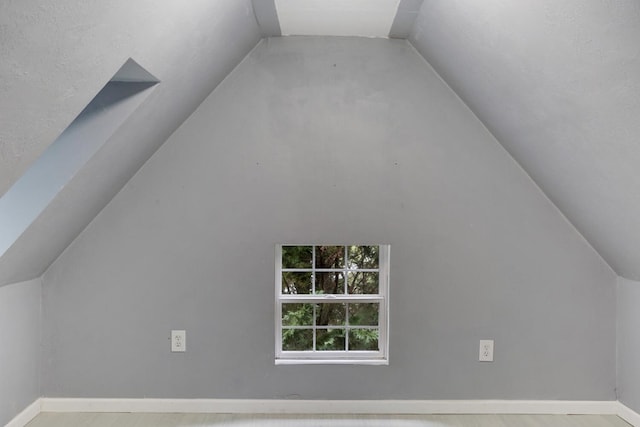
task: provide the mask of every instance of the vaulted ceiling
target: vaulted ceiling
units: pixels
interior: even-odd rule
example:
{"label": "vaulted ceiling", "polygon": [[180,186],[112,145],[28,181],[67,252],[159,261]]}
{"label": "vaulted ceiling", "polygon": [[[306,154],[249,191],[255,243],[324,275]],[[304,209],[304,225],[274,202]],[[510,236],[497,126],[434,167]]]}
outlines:
{"label": "vaulted ceiling", "polygon": [[[452,0],[192,0],[186,3],[114,0],[109,2],[8,0],[0,1],[0,195],[5,195],[130,57],[160,81],[144,101],[60,191],[9,249],[0,256],[0,285],[39,276],[194,109],[263,37],[287,35],[322,35],[407,38],[477,116],[571,222],[619,275],[640,280],[640,151],[640,3],[636,0],[605,2],[598,0],[527,0],[515,2]],[[0,234],[10,225],[0,206]]]}
{"label": "vaulted ceiling", "polygon": [[514,1],[429,0],[425,3],[409,38],[413,44],[573,224],[619,275],[636,280],[640,279],[640,3],[636,0],[599,1],[595,0],[546,0]]}

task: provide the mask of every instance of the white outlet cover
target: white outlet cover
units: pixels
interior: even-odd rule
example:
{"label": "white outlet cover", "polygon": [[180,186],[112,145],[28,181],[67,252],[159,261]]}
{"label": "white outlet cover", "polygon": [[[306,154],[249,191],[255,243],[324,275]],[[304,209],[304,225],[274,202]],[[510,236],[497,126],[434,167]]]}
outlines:
{"label": "white outlet cover", "polygon": [[484,362],[493,362],[494,358],[494,340],[480,340],[479,351],[479,361]]}
{"label": "white outlet cover", "polygon": [[186,352],[186,330],[171,330],[171,352]]}

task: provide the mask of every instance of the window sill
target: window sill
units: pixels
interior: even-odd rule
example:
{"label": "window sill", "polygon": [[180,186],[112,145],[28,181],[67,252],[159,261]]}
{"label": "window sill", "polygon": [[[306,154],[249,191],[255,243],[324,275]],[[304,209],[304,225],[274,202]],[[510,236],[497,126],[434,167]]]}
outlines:
{"label": "window sill", "polygon": [[386,359],[314,359],[275,359],[275,365],[367,365],[382,366],[389,365],[389,361]]}

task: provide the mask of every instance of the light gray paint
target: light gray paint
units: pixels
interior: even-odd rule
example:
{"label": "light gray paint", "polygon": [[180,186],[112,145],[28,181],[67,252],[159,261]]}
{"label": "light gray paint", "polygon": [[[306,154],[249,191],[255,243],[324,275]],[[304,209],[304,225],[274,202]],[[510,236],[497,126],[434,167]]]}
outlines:
{"label": "light gray paint", "polygon": [[4,425],[28,406],[40,397],[41,333],[41,280],[37,279],[0,288],[0,425]]}
{"label": "light gray paint", "polygon": [[158,79],[147,71],[132,59],[130,57],[109,81],[114,82],[150,82],[159,83]]}
{"label": "light gray paint", "polygon": [[[615,398],[615,275],[479,122],[405,40],[289,37],[265,39],[189,118],[45,273],[44,395],[51,396],[215,398],[401,399],[478,398],[611,400]],[[274,366],[274,244],[284,242],[379,242],[391,244],[390,366]],[[169,330],[186,328],[189,347],[185,354],[169,353]],[[477,363],[478,339],[496,339],[495,363]]]}
{"label": "light gray paint", "polygon": [[[81,0],[66,0],[51,2],[44,0],[4,1],[0,3],[0,85],[0,194],[4,194],[26,169],[79,113],[127,58],[134,58],[165,83],[165,91],[171,93],[171,98],[185,98],[184,103],[193,103],[190,113],[203,98],[192,95],[212,86],[213,81],[217,82],[238,62],[256,42],[254,17],[250,0],[193,0],[187,5],[171,2],[113,0],[107,3],[88,3]],[[173,85],[176,79],[193,86],[192,90],[182,90],[181,84]],[[202,67],[208,71],[207,78],[203,78]],[[174,108],[176,117],[185,118]]]}
{"label": "light gray paint", "polygon": [[278,36],[282,35],[281,31],[277,11],[275,4],[275,0],[252,0],[253,7],[256,18],[262,34],[265,37]]}
{"label": "light gray paint", "polygon": [[640,309],[640,283],[619,277],[617,287],[617,388],[618,398],[621,402],[635,411],[640,413]]}
{"label": "light gray paint", "polygon": [[53,3],[42,0],[32,0],[21,2],[1,2],[0,7],[0,58],[0,175],[0,193],[65,129],[128,58],[134,58],[162,82],[142,104],[62,190],[0,261],[0,285],[39,276],[148,158],[255,45],[260,37],[250,0],[194,0],[187,4],[145,0],[133,3],[121,0],[104,3],[88,3],[76,0],[66,0]]}
{"label": "light gray paint", "polygon": [[401,0],[396,16],[393,21],[389,36],[392,38],[401,38],[405,39],[409,37],[416,18],[420,10],[423,0]]}
{"label": "light gray paint", "polygon": [[[42,154],[29,168],[25,173],[0,199],[0,259],[30,225],[36,219],[59,192],[99,149],[149,94],[148,90],[154,83],[124,82],[109,82],[69,126]],[[65,246],[58,248],[58,253],[64,249]],[[49,258],[47,265],[54,260]]]}
{"label": "light gray paint", "polygon": [[433,0],[424,3],[410,39],[414,45],[483,122],[620,276],[640,280],[640,200],[637,196],[640,188],[640,143],[640,58],[638,47],[640,36],[640,2],[633,0],[606,2],[595,0],[533,0],[513,2],[478,2],[470,0]]}

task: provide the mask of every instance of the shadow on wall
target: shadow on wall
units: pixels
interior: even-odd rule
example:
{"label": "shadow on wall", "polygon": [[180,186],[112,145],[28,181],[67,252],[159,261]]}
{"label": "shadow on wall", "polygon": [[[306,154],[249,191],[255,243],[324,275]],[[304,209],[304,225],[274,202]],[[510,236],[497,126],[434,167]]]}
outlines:
{"label": "shadow on wall", "polygon": [[0,199],[0,258],[12,246],[43,211],[59,192],[114,133],[138,107],[150,93],[149,89],[159,83],[157,79],[130,58],[125,63],[63,132],[43,153],[24,174]]}

